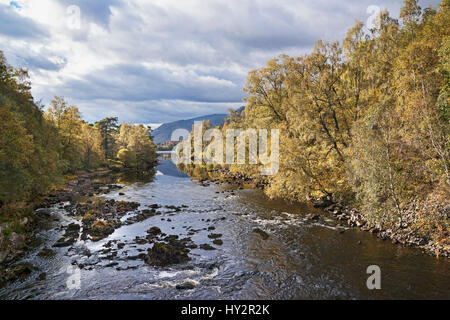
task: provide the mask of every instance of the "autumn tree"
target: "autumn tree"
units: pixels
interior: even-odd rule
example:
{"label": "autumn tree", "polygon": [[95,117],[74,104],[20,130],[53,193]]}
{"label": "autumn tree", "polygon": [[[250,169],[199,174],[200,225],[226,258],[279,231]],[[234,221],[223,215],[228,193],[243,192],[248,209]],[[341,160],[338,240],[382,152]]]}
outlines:
{"label": "autumn tree", "polygon": [[33,137],[27,134],[26,130],[11,111],[8,105],[0,106],[0,118],[2,121],[0,128],[0,204],[14,201],[21,200],[24,195],[24,190],[28,190],[29,184],[30,172],[27,170],[29,166],[30,156],[33,151],[32,145],[33,141]]}
{"label": "autumn tree", "polygon": [[157,155],[156,154],[156,148],[153,142],[149,129],[142,125],[135,125],[131,123],[123,122],[119,128],[119,132],[115,137],[119,147],[119,151],[117,156],[126,166],[135,168],[137,172],[147,171],[153,167],[155,163]]}
{"label": "autumn tree", "polygon": [[102,146],[104,153],[106,159],[113,159],[116,154],[115,135],[117,134],[119,126],[118,125],[118,117],[108,117],[104,119],[95,123],[96,128],[98,129],[101,135],[102,139]]}
{"label": "autumn tree", "polygon": [[46,191],[59,180],[61,173],[57,149],[59,144],[56,131],[52,124],[44,119],[41,106],[35,102],[30,92],[31,86],[27,71],[23,69],[16,69],[8,65],[3,54],[0,50],[0,109],[2,124],[0,139],[0,157],[1,177],[0,181],[1,187],[0,205],[25,200],[31,200]]}
{"label": "autumn tree", "polygon": [[101,143],[102,141],[101,135],[98,129],[88,123],[83,123],[81,126],[80,137],[80,148],[82,160],[85,168],[90,169],[101,164],[104,160],[104,154]]}
{"label": "autumn tree", "polygon": [[53,122],[58,131],[60,140],[60,148],[59,153],[64,166],[64,171],[73,171],[81,167],[82,160],[77,149],[80,143],[81,124],[82,126],[81,116],[77,107],[69,105],[67,101],[62,97],[55,97],[51,102],[46,114],[47,119]]}
{"label": "autumn tree", "polygon": [[[381,12],[376,26],[367,32],[361,21],[349,30],[343,42],[326,43],[318,40],[312,53],[299,57],[290,57],[283,55],[271,60],[263,67],[249,72],[245,88],[247,105],[241,113],[232,112],[221,129],[224,137],[227,129],[245,130],[249,128],[281,129],[280,168],[276,175],[264,178],[259,175],[260,162],[255,165],[242,164],[224,165],[226,169],[266,180],[269,184],[264,191],[270,196],[304,201],[324,197],[359,207],[368,220],[382,227],[399,228],[413,228],[411,232],[422,232],[426,237],[435,238],[437,229],[439,241],[449,235],[445,210],[449,209],[450,129],[449,117],[450,0],[443,0],[437,10],[431,7],[422,10],[416,0],[405,0],[398,20],[390,16],[388,11]],[[197,164],[193,163],[181,166],[191,175],[199,172],[204,164]],[[421,217],[415,226],[408,225],[406,217],[412,210]]]}

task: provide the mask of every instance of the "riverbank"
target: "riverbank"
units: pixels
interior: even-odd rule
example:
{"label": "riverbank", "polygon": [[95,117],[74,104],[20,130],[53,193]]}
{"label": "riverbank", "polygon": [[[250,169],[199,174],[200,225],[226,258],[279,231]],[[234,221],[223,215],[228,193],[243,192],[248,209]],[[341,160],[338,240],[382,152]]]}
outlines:
{"label": "riverbank", "polygon": [[323,201],[315,205],[334,215],[336,219],[346,224],[351,227],[355,227],[370,233],[379,238],[386,241],[390,241],[395,244],[413,247],[421,250],[425,253],[438,257],[450,258],[450,247],[441,244],[421,236],[413,226],[418,224],[418,220],[416,214],[416,207],[413,202],[405,211],[402,223],[395,228],[386,228],[378,224],[374,224],[367,221],[363,216],[359,210],[342,205],[338,203],[331,203],[327,201]]}
{"label": "riverbank", "polygon": [[[172,162],[162,160],[157,168],[157,175],[151,180],[122,175],[110,174],[72,183],[66,190],[75,190],[71,200],[54,204],[36,211],[42,222],[33,244],[10,268],[19,276],[0,290],[0,299],[239,299],[401,299],[442,298],[448,296],[448,259],[436,259],[412,248],[395,245],[338,221],[329,214],[307,203],[290,203],[280,200],[270,200],[251,182],[239,184],[206,181],[198,182],[178,173]],[[384,275],[389,275],[389,281],[383,281],[383,290],[368,290],[366,286],[366,267],[373,264],[379,265]],[[114,227],[114,232],[106,236],[92,233],[88,211],[97,209],[101,212],[89,212]],[[139,207],[123,214],[122,208],[133,208],[132,203],[140,203]],[[75,289],[67,282],[78,279],[79,286]]]}
{"label": "riverbank", "polygon": [[[99,241],[107,237],[121,227],[137,223],[161,214],[160,206],[156,203],[142,210],[137,210],[141,203],[134,202],[107,200],[98,198],[99,195],[107,195],[112,192],[118,192],[123,195],[120,191],[124,186],[108,182],[109,178],[114,172],[107,170],[94,172],[80,174],[71,178],[63,187],[50,193],[41,201],[29,208],[27,216],[20,218],[16,229],[21,231],[4,232],[4,226],[0,226],[0,269],[1,273],[0,280],[4,284],[26,277],[33,271],[33,266],[29,264],[14,264],[17,260],[33,246],[35,235],[39,230],[37,225],[54,218],[43,211],[35,210],[39,208],[47,208],[57,205],[66,211],[68,216],[78,222],[69,224],[61,227],[62,233],[59,239],[55,242],[54,247],[70,247],[78,240],[86,240]],[[418,225],[413,203],[404,215],[402,225],[395,228],[385,228],[379,225],[369,223],[358,210],[326,199],[315,201],[314,206],[327,212],[343,225],[365,231],[380,239],[400,245],[418,248],[428,255],[450,258],[449,248],[421,236],[412,226]],[[162,265],[173,262],[185,261],[190,248],[196,247],[188,238],[180,240],[172,236],[168,236],[156,228],[150,228],[147,237],[142,239],[135,239],[139,243],[156,242],[160,244],[148,253],[141,253],[134,258],[156,265]],[[263,190],[269,184],[265,181],[257,181],[240,173],[236,173],[221,169],[212,172],[215,178],[209,180],[216,183],[225,183],[239,185],[238,189],[250,189],[255,188]],[[182,211],[184,207],[168,206],[165,210],[176,212]],[[44,248],[42,255],[51,254],[52,249]],[[202,179],[201,186],[209,186],[209,181]],[[206,250],[214,250],[205,243],[202,248]],[[129,217],[124,217],[133,210],[136,214]],[[222,243],[220,239],[212,239],[218,243]],[[109,256],[113,259],[114,255]]]}
{"label": "riverbank", "polygon": [[[37,271],[34,265],[28,262],[20,262],[21,258],[28,252],[36,249],[35,236],[40,230],[39,225],[53,223],[54,236],[57,237],[53,243],[44,247],[38,252],[37,256],[49,258],[53,257],[59,249],[70,252],[78,250],[79,243],[97,243],[110,236],[118,229],[140,223],[153,217],[165,215],[170,216],[186,210],[186,206],[152,204],[145,206],[135,201],[118,201],[107,197],[111,192],[121,197],[126,195],[121,191],[127,184],[134,183],[135,177],[122,176],[117,172],[106,170],[89,173],[85,173],[74,176],[61,187],[51,192],[33,208],[34,213],[28,221],[28,229],[21,234],[12,233],[11,237],[2,239],[9,244],[1,254],[6,257],[0,265],[0,288],[19,280],[24,280]],[[103,259],[108,261],[107,266],[118,266],[120,261],[124,259],[130,262],[138,260],[150,265],[162,267],[189,261],[188,253],[191,249],[216,250],[210,244],[195,245],[189,237],[195,234],[200,230],[191,230],[189,236],[181,239],[178,235],[169,235],[163,232],[157,227],[153,226],[147,230],[146,237],[135,237],[132,244],[142,246],[154,244],[146,253],[144,249],[139,249],[137,254],[133,256],[121,257],[118,252],[126,245],[122,242],[117,240],[107,241],[100,252],[105,257],[93,259],[91,251],[85,248],[80,251],[80,257],[71,263],[81,269],[93,270]],[[214,244],[220,244],[221,234],[209,234]],[[136,181],[152,182],[153,178],[153,171],[151,175],[145,177],[139,176]],[[60,210],[64,212],[63,217],[58,217],[50,213],[49,210]],[[136,265],[126,267],[117,267],[117,270],[135,269]],[[37,277],[45,279],[47,273],[43,272]],[[214,227],[210,225],[207,229],[210,233]],[[124,179],[124,184],[115,183]],[[167,222],[171,222],[171,218],[167,218]],[[207,223],[214,223],[208,219]]]}
{"label": "riverbank", "polygon": [[[438,257],[450,258],[450,242],[446,245],[422,236],[419,232],[420,227],[415,227],[420,224],[417,212],[418,210],[417,205],[414,201],[405,209],[402,218],[402,222],[391,228],[384,227],[378,224],[370,223],[358,209],[350,207],[340,203],[337,203],[329,199],[323,198],[313,202],[314,206],[323,210],[333,215],[340,222],[351,227],[358,228],[363,231],[368,232],[385,241],[390,241],[395,244],[412,247],[419,249],[426,254],[432,255]],[[209,171],[211,172],[227,178],[218,178],[226,183],[232,183],[250,185],[262,190],[270,184],[266,181],[256,180],[238,172],[231,172],[225,169]],[[441,208],[441,211],[446,211],[449,218],[450,216],[450,207],[445,208]]]}
{"label": "riverbank", "polygon": [[[122,202],[113,205],[116,216],[108,216],[106,212],[108,208],[108,203],[96,204],[91,200],[87,200],[87,205],[96,206],[101,209],[88,208],[80,206],[80,202],[92,197],[107,194],[115,190],[123,188],[123,186],[97,181],[114,173],[124,172],[124,170],[119,171],[106,169],[92,172],[83,172],[76,175],[66,177],[66,183],[34,202],[11,208],[14,213],[9,219],[0,225],[0,287],[19,279],[24,279],[32,273],[34,267],[27,263],[15,263],[35,245],[36,235],[40,230],[39,226],[48,222],[53,218],[44,211],[37,210],[60,204],[67,210],[71,210],[74,217],[76,212],[85,209],[86,216],[81,220],[81,224],[72,223],[64,227],[65,231],[64,235],[55,243],[54,247],[65,247],[73,244],[79,239],[79,231],[83,230],[83,238],[91,237],[101,239],[109,235],[119,226],[118,217],[135,208],[139,204]],[[42,251],[42,255],[48,255],[52,252],[50,248]]]}

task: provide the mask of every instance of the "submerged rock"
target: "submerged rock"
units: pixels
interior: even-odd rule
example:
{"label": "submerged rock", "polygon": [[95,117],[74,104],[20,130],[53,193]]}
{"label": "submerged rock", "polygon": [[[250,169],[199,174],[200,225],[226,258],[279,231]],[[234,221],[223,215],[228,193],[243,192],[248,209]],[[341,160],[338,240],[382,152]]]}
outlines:
{"label": "submerged rock", "polygon": [[222,237],[222,234],[210,234],[209,233],[208,238],[213,239],[217,239]]}
{"label": "submerged rock", "polygon": [[156,242],[153,246],[148,252],[147,256],[145,259],[146,263],[150,265],[163,267],[174,264],[184,263],[189,261],[190,259],[186,251],[170,244],[160,243],[162,242]]}
{"label": "submerged rock", "polygon": [[140,206],[140,203],[134,202],[121,201],[117,201],[116,203],[115,201],[115,206],[118,212],[127,212],[135,210]]}
{"label": "submerged rock", "polygon": [[45,258],[53,256],[55,253],[54,251],[48,248],[43,248],[38,254],[38,256],[43,257],[47,257]]}
{"label": "submerged rock", "polygon": [[164,207],[171,210],[173,210],[173,212],[179,212],[183,210],[181,209],[185,207],[179,207],[171,205],[166,206]]}
{"label": "submerged rock", "polygon": [[62,237],[52,246],[55,247],[67,247],[75,243],[76,239],[71,237]]}
{"label": "submerged rock", "polygon": [[27,263],[23,263],[16,265],[6,269],[0,277],[0,282],[12,282],[18,280],[27,278],[32,272],[34,268],[31,264]]}
{"label": "submerged rock", "polygon": [[76,242],[78,238],[80,229],[81,229],[80,225],[74,223],[70,223],[66,228],[66,231],[62,238],[61,238],[52,246],[55,247],[64,247],[69,246]]}
{"label": "submerged rock", "polygon": [[161,229],[155,226],[156,227],[153,227],[148,230],[147,231],[147,235],[146,239],[150,242],[153,242],[156,238],[166,236],[164,235],[166,234],[162,233]]}
{"label": "submerged rock", "polygon": [[200,246],[200,250],[201,249],[208,251],[216,250],[217,249],[208,244],[201,244]]}
{"label": "submerged rock", "polygon": [[181,290],[191,290],[196,288],[196,285],[194,283],[190,282],[186,282],[181,284],[176,285],[176,289]]}
{"label": "submerged rock", "polygon": [[264,231],[258,228],[256,228],[251,232],[259,234],[263,239],[263,240],[267,240],[270,236]]}
{"label": "submerged rock", "polygon": [[38,280],[41,281],[45,280],[47,278],[47,274],[44,272],[45,273],[41,273],[38,277]]}
{"label": "submerged rock", "polygon": [[87,232],[91,237],[93,241],[98,241],[102,239],[107,237],[114,232],[115,229],[107,222],[102,220],[98,220],[93,223],[91,227]]}
{"label": "submerged rock", "polygon": [[124,224],[127,225],[133,224],[139,222],[141,222],[148,219],[149,218],[159,214],[159,213],[155,211],[155,209],[146,209],[139,212],[135,215],[127,219]]}

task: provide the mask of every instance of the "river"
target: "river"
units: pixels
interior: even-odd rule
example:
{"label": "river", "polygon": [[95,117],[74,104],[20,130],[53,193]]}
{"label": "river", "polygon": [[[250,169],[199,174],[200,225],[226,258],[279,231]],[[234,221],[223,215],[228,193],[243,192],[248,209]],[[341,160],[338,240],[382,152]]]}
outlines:
{"label": "river", "polygon": [[[161,160],[156,177],[150,182],[127,183],[124,189],[111,192],[104,197],[120,200],[138,202],[143,206],[152,204],[186,206],[181,212],[163,213],[138,223],[121,227],[107,238],[97,242],[79,241],[71,248],[55,248],[55,255],[49,259],[36,255],[43,247],[50,247],[61,236],[60,225],[72,222],[60,205],[46,209],[53,217],[37,235],[38,241],[34,249],[27,253],[21,262],[29,262],[37,269],[27,279],[13,283],[0,290],[0,299],[434,299],[450,299],[450,262],[423,254],[420,250],[404,247],[380,240],[368,233],[341,225],[330,216],[306,204],[291,204],[267,199],[261,191],[253,189],[236,190],[234,186],[218,184],[205,185],[192,181],[167,160]],[[208,243],[217,249],[208,251],[197,248],[188,253],[191,259],[188,263],[162,268],[152,267],[139,260],[129,258],[150,247],[136,245],[134,238],[145,235],[148,228],[158,226],[167,235],[192,236],[192,241],[199,245]],[[366,270],[369,265],[378,265],[381,270],[381,290],[369,290],[366,285],[367,275]],[[114,265],[104,257],[104,245],[113,239],[120,243]],[[214,227],[214,233],[222,235],[223,245],[214,245],[208,235]],[[307,218],[310,213],[319,213],[323,216],[317,222]],[[86,267],[78,269],[72,267],[72,261],[82,262]],[[255,228],[265,231],[270,237],[254,232]],[[44,272],[46,277],[39,279],[39,274]],[[190,285],[181,290],[179,285]],[[74,277],[79,280],[71,282]]]}

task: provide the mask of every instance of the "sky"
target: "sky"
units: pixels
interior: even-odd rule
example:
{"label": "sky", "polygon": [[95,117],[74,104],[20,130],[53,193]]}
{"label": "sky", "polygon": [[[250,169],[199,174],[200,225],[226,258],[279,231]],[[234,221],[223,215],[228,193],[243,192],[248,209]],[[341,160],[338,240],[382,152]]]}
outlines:
{"label": "sky", "polygon": [[[269,60],[283,53],[292,56],[300,56],[309,53],[317,40],[333,41],[342,40],[347,30],[359,20],[369,25],[378,9],[387,9],[397,18],[403,1],[397,0],[160,0],[0,0],[0,48],[11,65],[29,69],[33,87],[32,92],[35,100],[47,105],[55,95],[62,96],[79,108],[85,120],[94,122],[108,116],[118,116],[120,120],[138,123],[160,123],[217,113],[227,113],[228,109],[243,106],[243,89],[248,71],[261,67]],[[423,8],[430,5],[437,6],[441,0],[423,0],[419,2]]]}

